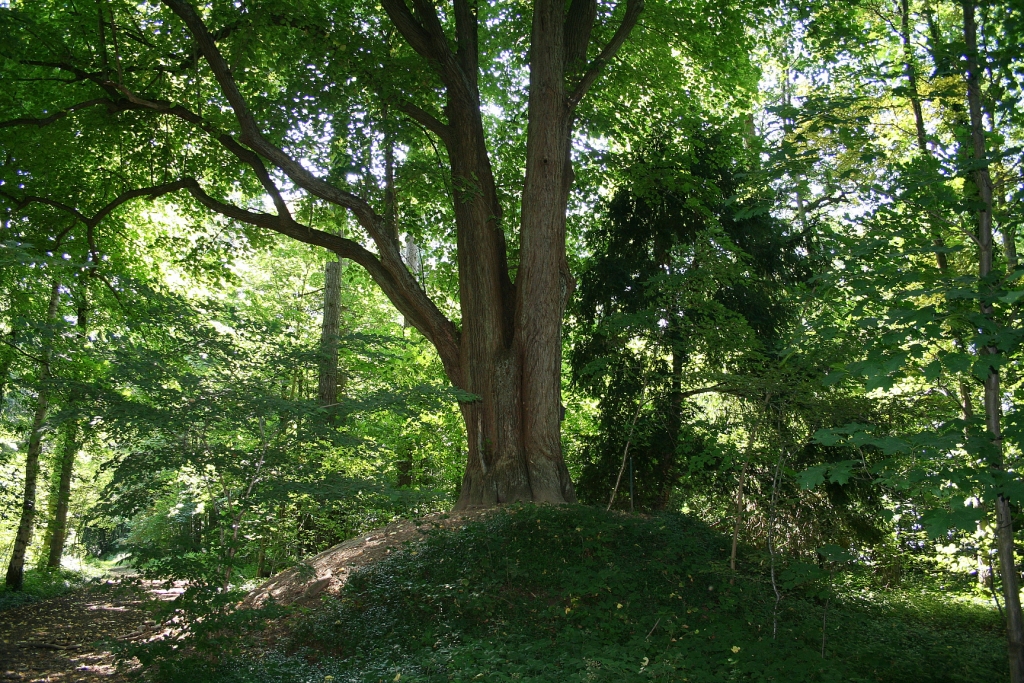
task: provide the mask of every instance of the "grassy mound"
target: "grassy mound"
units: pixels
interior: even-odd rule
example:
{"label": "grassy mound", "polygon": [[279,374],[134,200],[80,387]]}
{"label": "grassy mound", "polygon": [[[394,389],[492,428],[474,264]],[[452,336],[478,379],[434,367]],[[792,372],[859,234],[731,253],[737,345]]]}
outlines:
{"label": "grassy mound", "polygon": [[[284,623],[280,611],[209,613],[184,651],[166,643],[135,651],[157,680],[196,683],[203,681],[524,681],[561,683],[573,681],[991,681],[1006,679],[1005,653],[997,615],[984,607],[944,600],[921,590],[892,593],[839,592],[828,604],[824,657],[822,651],[824,600],[788,592],[774,617],[775,596],[764,574],[735,574],[726,569],[727,540],[697,521],[679,514],[640,519],[583,507],[514,506],[454,530],[436,530],[423,542],[361,571],[351,579],[339,599],[326,600],[316,610],[295,609]],[[287,623],[287,633],[272,645],[247,631],[268,625],[278,631]]]}

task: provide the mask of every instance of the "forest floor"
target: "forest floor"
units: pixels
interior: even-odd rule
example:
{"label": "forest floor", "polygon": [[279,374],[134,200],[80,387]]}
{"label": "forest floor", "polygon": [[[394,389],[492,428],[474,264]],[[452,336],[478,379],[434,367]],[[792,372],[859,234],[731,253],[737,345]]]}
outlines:
{"label": "forest floor", "polygon": [[[106,583],[76,589],[62,595],[4,610],[0,615],[0,681],[53,682],[126,681],[127,676],[116,668],[112,642],[143,643],[163,639],[167,630],[153,620],[152,600],[172,600],[183,592],[182,586],[166,589],[162,582],[141,582],[113,568],[113,578]],[[261,606],[270,595],[279,604],[309,605],[319,602],[324,595],[337,595],[352,572],[385,558],[432,530],[452,528],[483,515],[483,510],[461,513],[437,514],[415,521],[402,520],[356,537],[273,577],[246,598],[248,606]]]}
{"label": "forest floor", "polygon": [[909,571],[898,588],[878,584],[869,568],[802,582],[795,566],[778,569],[784,600],[777,602],[763,557],[750,547],[740,553],[741,571],[728,570],[729,539],[684,514],[642,518],[580,506],[550,507],[529,505],[403,521],[363,534],[284,571],[252,592],[184,592],[134,578],[76,589],[65,595],[0,611],[0,681],[127,681],[139,673],[153,683],[283,683],[336,680],[413,683],[492,682],[549,683],[680,681],[723,683],[738,679],[833,683],[973,683],[1006,679],[1005,644],[997,611],[969,596],[950,576]]}
{"label": "forest floor", "polygon": [[140,582],[125,578],[74,590],[61,596],[23,605],[0,612],[0,681],[57,682],[123,681],[127,678],[115,669],[111,643],[118,641],[142,641],[159,635],[160,629],[145,606],[153,600],[171,600],[183,591],[180,587],[166,588],[159,582]]}
{"label": "forest floor", "polygon": [[481,514],[436,516],[365,533],[283,572],[244,599],[239,593],[183,600],[173,605],[184,631],[176,638],[131,644],[120,656],[145,662],[148,680],[160,683],[296,683],[309,681],[539,683],[645,683],[649,681],[719,683],[737,680],[837,683],[973,683],[1006,679],[1005,643],[997,611],[973,598],[951,575],[907,569],[899,586],[888,587],[866,566],[809,578],[812,567],[793,562],[776,572],[783,599],[777,602],[765,554],[746,547],[740,554],[740,571],[728,569],[729,538],[684,515],[670,514],[646,518],[579,506],[556,507],[521,505]]}

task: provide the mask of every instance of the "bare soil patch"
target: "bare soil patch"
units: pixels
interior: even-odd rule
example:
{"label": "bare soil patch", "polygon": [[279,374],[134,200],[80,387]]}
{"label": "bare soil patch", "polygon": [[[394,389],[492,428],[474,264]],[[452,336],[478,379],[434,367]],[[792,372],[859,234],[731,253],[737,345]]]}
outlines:
{"label": "bare soil patch", "polygon": [[479,509],[430,515],[413,521],[401,520],[351,539],[305,560],[297,565],[281,572],[250,593],[242,602],[242,607],[260,607],[270,600],[282,605],[314,605],[325,595],[338,595],[352,573],[382,559],[412,543],[420,542],[433,529],[453,529],[486,515],[492,509]]}

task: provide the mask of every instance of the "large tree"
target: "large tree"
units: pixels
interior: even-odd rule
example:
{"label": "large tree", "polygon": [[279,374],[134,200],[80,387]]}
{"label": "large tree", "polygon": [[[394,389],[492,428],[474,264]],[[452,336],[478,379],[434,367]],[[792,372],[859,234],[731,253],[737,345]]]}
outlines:
{"label": "large tree", "polygon": [[[400,0],[365,3],[208,2],[198,6],[184,0],[137,4],[112,1],[89,6],[58,2],[17,4],[2,20],[14,39],[5,47],[7,68],[19,84],[5,101],[4,144],[19,150],[4,172],[31,168],[33,151],[10,141],[60,127],[69,145],[105,146],[111,157],[87,202],[187,192],[195,203],[216,214],[323,248],[363,266],[409,323],[435,346],[451,383],[463,392],[461,407],[470,446],[458,508],[525,500],[559,503],[576,499],[562,455],[560,435],[561,321],[575,284],[566,259],[566,212],[573,180],[573,138],[583,99],[635,31],[645,0],[535,0],[531,6],[503,2]],[[658,6],[660,34],[646,44],[649,54],[631,64],[627,81],[648,70],[647,77],[684,86],[680,64],[721,60],[723,70],[744,71],[743,30],[735,4],[711,2],[680,8]],[[448,189],[447,205],[433,215],[455,224],[448,252],[457,266],[457,290],[432,299],[402,258],[395,184],[396,164],[429,170]],[[619,112],[587,110],[609,130],[629,128],[623,121],[680,95],[672,92],[631,92],[619,83]],[[298,215],[296,200],[346,209],[354,232]],[[406,174],[407,194],[425,181]],[[433,170],[424,151],[435,145]],[[29,186],[12,201],[25,205]]]}

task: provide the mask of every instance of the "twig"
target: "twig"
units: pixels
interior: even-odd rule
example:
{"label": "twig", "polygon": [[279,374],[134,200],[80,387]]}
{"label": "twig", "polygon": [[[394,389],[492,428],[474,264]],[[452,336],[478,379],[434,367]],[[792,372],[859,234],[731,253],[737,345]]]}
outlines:
{"label": "twig", "polygon": [[638,417],[648,399],[644,397],[647,387],[645,383],[641,395],[641,401],[637,408],[632,421],[630,431],[625,446],[621,466],[609,501],[605,511],[609,511],[615,499],[625,468],[633,434]]}
{"label": "twig", "polygon": [[777,497],[780,472],[785,455],[784,450],[779,458],[773,480],[773,485],[770,514],[767,539],[770,558],[771,582],[776,598],[773,608],[773,641],[777,636],[777,627],[778,607],[782,597],[777,585],[776,577],[775,554],[773,540]]}
{"label": "twig", "polygon": [[1005,620],[1002,607],[998,597],[998,594],[995,590],[995,574],[990,553],[986,553],[988,556],[988,564],[990,571],[988,585],[1000,615],[1001,620],[1005,622]]}
{"label": "twig", "polygon": [[649,639],[652,634],[659,624],[660,622],[660,617],[659,617],[652,628],[649,632],[646,637],[646,639]]}

